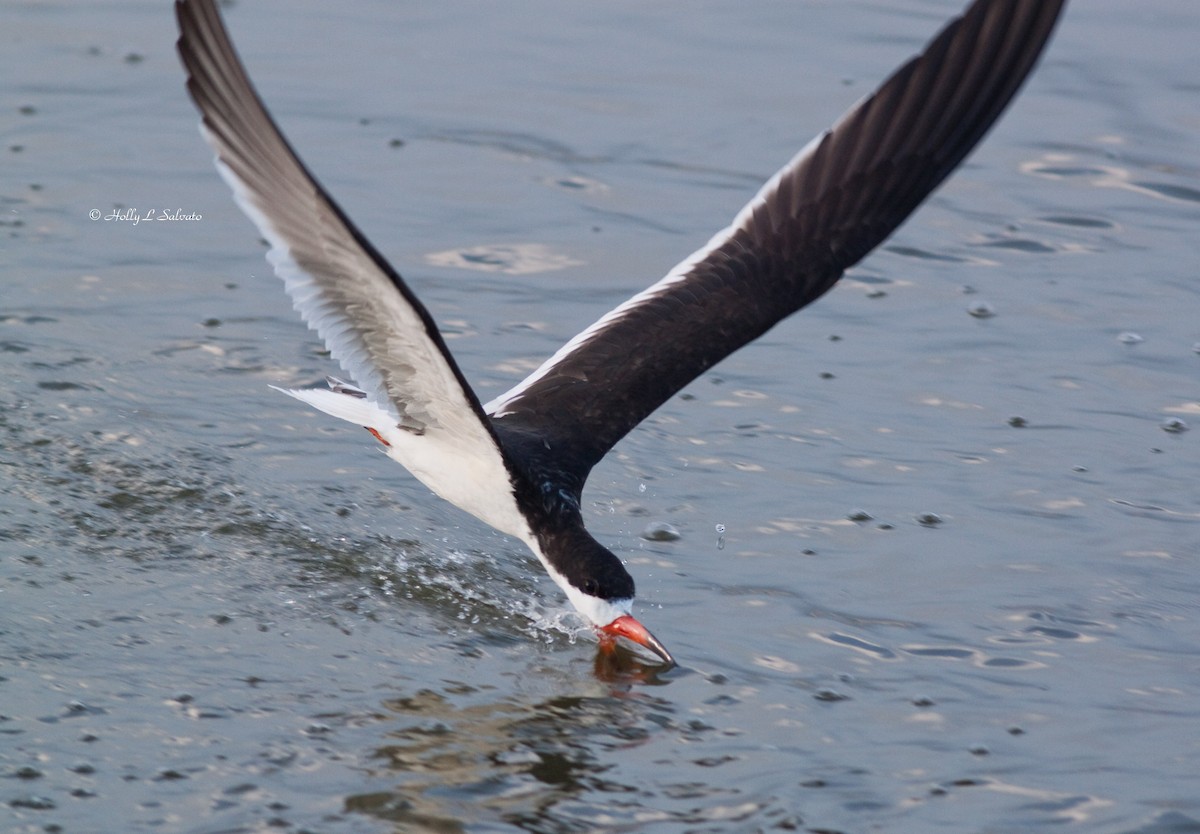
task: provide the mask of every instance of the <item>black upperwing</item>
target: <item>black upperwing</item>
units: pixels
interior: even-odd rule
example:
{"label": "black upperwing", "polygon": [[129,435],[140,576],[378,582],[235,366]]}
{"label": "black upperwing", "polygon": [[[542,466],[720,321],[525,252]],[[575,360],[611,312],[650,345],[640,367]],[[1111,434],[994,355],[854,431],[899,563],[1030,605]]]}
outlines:
{"label": "black upperwing", "polygon": [[778,172],[724,230],[653,286],[625,302],[574,338],[521,384],[484,406],[502,436],[536,436],[573,471],[571,480],[581,486],[588,472],[624,435],[699,374],[830,289],[840,276],[892,233],[971,151],[1005,108],[1036,63],[1066,0],[976,0],[961,17],[950,22],[926,47]]}

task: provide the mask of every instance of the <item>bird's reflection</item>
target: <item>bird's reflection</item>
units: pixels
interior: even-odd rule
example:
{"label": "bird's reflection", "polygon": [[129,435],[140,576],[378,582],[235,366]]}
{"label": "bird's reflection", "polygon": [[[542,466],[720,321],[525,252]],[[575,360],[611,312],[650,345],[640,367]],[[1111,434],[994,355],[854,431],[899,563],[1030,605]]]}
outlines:
{"label": "bird's reflection", "polygon": [[631,686],[635,684],[650,685],[666,685],[669,681],[669,672],[679,669],[675,664],[665,665],[658,659],[648,660],[640,653],[627,647],[619,641],[602,640],[597,649],[593,664],[593,670],[597,680],[612,685]]}
{"label": "bird's reflection", "polygon": [[556,695],[537,702],[490,698],[491,688],[455,684],[387,699],[381,703],[382,737],[362,755],[371,782],[391,782],[392,788],[345,796],[344,811],[390,821],[401,830],[455,832],[463,830],[460,820],[478,817],[481,803],[526,830],[558,830],[566,822],[558,816],[582,797],[598,793],[636,796],[641,787],[617,782],[606,762],[609,753],[638,749],[663,732],[693,732],[686,726],[677,724],[672,705],[637,690],[636,683],[664,683],[661,666],[642,661],[628,649],[598,652],[595,663],[597,683],[582,684],[595,695]]}

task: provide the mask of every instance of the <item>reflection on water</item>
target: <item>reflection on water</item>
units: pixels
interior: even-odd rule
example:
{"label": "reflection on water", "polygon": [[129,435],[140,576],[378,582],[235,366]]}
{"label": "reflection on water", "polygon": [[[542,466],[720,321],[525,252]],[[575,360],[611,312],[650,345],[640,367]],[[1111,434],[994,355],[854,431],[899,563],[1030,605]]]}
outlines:
{"label": "reflection on water", "polygon": [[528,243],[519,244],[481,245],[443,252],[430,253],[425,256],[426,263],[439,267],[467,269],[516,275],[521,275],[559,270],[582,265],[581,261],[575,260],[564,254],[554,252],[542,244]]}
{"label": "reflection on water", "polygon": [[[1053,152],[1044,155],[1042,159],[1025,163],[1020,167],[1023,173],[1054,179],[1083,179],[1090,187],[1117,188],[1124,189],[1153,198],[1194,203],[1200,202],[1200,189],[1182,185],[1168,181],[1155,181],[1138,178],[1148,173],[1108,164],[1100,164],[1090,167],[1074,164],[1078,154]],[[1072,221],[1074,225],[1097,227],[1105,227],[1109,224],[1105,221]]]}
{"label": "reflection on water", "polygon": [[482,806],[497,818],[519,827],[557,827],[569,823],[571,814],[563,810],[578,802],[581,825],[597,810],[586,797],[592,793],[607,794],[618,805],[621,797],[639,793],[638,785],[621,783],[602,762],[606,754],[629,754],[646,744],[653,733],[669,732],[687,741],[699,741],[705,729],[702,725],[679,726],[664,703],[639,695],[630,703],[631,689],[624,696],[552,698],[535,704],[482,701],[464,707],[460,701],[479,698],[481,693],[463,685],[453,688],[454,700],[430,689],[382,703],[395,725],[384,732],[385,741],[371,755],[372,776],[392,778],[399,784],[391,790],[346,798],[346,809],[437,830],[456,830]]}

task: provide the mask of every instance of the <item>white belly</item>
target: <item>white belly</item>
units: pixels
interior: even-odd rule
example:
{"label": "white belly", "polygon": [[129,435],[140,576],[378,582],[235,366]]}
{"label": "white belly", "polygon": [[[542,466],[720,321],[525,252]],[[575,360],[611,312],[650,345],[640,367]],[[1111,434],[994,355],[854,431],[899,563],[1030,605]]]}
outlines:
{"label": "white belly", "polygon": [[493,437],[471,413],[457,420],[455,430],[431,425],[422,435],[401,429],[395,423],[395,417],[361,397],[324,389],[278,389],[330,415],[372,430],[386,446],[389,457],[401,464],[436,494],[500,531],[529,543],[534,540],[526,521],[516,504],[509,473]]}
{"label": "white belly", "polygon": [[497,448],[481,450],[431,432],[419,436],[398,429],[382,435],[389,443],[388,456],[407,468],[421,482],[439,496],[506,534],[524,540],[530,539],[528,524],[516,505],[509,474]]}

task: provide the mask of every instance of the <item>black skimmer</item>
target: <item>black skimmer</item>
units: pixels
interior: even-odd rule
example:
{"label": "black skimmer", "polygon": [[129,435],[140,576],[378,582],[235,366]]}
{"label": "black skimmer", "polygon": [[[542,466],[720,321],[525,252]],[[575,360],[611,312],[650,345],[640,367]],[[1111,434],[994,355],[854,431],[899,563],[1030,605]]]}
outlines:
{"label": "black skimmer", "polygon": [[599,634],[603,648],[625,637],[673,665],[671,653],[631,614],[635,583],[621,561],[586,531],[580,510],[581,494],[590,470],[622,437],[693,379],[830,289],[844,272],[888,237],[970,152],[996,120],[1034,67],[1066,0],[977,0],[872,94],[855,104],[833,127],[817,136],[763,186],[731,223],[657,282],[611,311],[576,336],[518,385],[485,405],[479,401],[454,360],[433,319],[408,285],[352,223],[292,150],[257,95],[231,43],[214,0],[177,0],[178,49],[188,74],[187,88],[202,114],[201,129],[237,202],[270,244],[269,260],[300,313],[356,385],[330,379],[329,389],[285,391],[315,408],[367,428],[395,459],[437,494],[529,547],[570,601]]}

